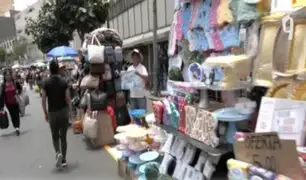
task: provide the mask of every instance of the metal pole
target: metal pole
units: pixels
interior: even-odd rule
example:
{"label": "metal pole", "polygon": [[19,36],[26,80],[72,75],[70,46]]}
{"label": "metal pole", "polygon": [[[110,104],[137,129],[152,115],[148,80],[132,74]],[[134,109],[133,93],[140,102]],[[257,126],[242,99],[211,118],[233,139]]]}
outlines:
{"label": "metal pole", "polygon": [[158,25],[157,18],[157,0],[153,0],[153,74],[152,72],[153,78],[153,85],[154,95],[157,96],[158,94],[158,76],[159,64],[158,60],[157,43],[157,23]]}

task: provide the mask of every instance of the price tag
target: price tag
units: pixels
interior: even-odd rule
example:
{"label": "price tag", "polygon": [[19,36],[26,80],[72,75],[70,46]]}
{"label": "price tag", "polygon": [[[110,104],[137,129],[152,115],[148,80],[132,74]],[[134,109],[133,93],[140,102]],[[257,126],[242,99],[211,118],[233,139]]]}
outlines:
{"label": "price tag", "polygon": [[282,24],[283,30],[284,32],[289,34],[288,39],[288,40],[292,40],[293,39],[294,27],[294,22],[292,18],[288,15],[286,16],[282,19]]}
{"label": "price tag", "polygon": [[242,141],[237,141],[234,145],[234,151],[236,159],[242,161],[249,163],[254,165],[286,176],[296,180],[304,180],[304,175],[301,168],[300,163],[298,159],[298,154],[296,148],[296,144],[294,140],[280,140],[277,133],[251,133]]}

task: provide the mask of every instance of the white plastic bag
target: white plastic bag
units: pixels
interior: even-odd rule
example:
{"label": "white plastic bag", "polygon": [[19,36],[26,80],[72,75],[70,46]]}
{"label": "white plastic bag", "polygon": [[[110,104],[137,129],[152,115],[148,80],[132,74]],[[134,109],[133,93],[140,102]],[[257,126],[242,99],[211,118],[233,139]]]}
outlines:
{"label": "white plastic bag", "polygon": [[[94,35],[91,40],[91,42],[88,46],[87,48],[88,52],[88,58],[90,62],[91,63],[95,64],[104,63],[104,53],[105,47],[101,45],[97,39],[98,38]],[[96,42],[99,44],[97,45],[93,44]]]}
{"label": "white plastic bag", "polygon": [[22,93],[21,93],[20,97],[21,95],[21,97],[24,101],[24,105],[27,106],[30,104],[29,96],[24,92]]}
{"label": "white plastic bag", "polygon": [[104,51],[105,47],[103,46],[92,45],[88,45],[88,58],[90,63],[95,64],[100,64],[104,63]]}
{"label": "white plastic bag", "polygon": [[91,113],[86,113],[84,117],[83,126],[83,135],[88,138],[91,139],[95,139],[97,138],[98,128],[97,116],[97,112],[89,112]]}
{"label": "white plastic bag", "polygon": [[24,99],[23,94],[19,94],[21,95],[17,95],[16,98],[17,101],[19,106],[20,115],[23,116],[25,115],[25,103]]}

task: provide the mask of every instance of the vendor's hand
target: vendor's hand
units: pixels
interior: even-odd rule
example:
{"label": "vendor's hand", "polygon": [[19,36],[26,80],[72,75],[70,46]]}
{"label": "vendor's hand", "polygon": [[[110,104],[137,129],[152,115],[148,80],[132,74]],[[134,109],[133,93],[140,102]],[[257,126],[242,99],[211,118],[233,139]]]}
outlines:
{"label": "vendor's hand", "polygon": [[47,123],[49,122],[48,118],[48,114],[45,114],[45,119]]}
{"label": "vendor's hand", "polygon": [[135,71],[135,73],[136,75],[141,76],[141,74],[137,71]]}

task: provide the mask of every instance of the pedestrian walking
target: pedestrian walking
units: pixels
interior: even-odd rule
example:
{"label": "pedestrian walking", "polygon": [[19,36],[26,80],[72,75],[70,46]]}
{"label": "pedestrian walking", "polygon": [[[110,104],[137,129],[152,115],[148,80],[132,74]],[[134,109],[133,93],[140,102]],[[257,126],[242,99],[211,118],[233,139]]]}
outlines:
{"label": "pedestrian walking", "polygon": [[[59,72],[59,67],[56,61],[52,60],[49,65],[50,72],[50,76],[44,81],[42,88],[42,106],[45,116],[45,120],[49,123],[51,131],[53,144],[56,154],[56,167],[58,168],[67,166],[66,156],[67,148],[67,132],[70,115],[71,109],[71,99],[68,84],[64,79],[60,77]],[[47,102],[48,104],[48,111],[47,108]]]}
{"label": "pedestrian walking", "polygon": [[4,111],[3,110],[5,105],[6,106],[8,110],[11,117],[11,120],[17,136],[21,135],[20,134],[20,129],[19,131],[20,125],[20,111],[18,102],[16,96],[20,94],[22,92],[22,88],[19,82],[14,80],[13,77],[13,73],[11,70],[7,70],[3,72],[4,81],[2,85],[0,100],[0,110]]}
{"label": "pedestrian walking", "polygon": [[135,87],[131,89],[130,90],[130,98],[131,108],[134,109],[147,109],[147,104],[145,94],[145,88],[148,81],[148,73],[146,68],[141,62],[143,58],[143,57],[139,50],[135,49],[134,49],[131,54],[131,56],[133,63],[128,69],[128,71],[135,71],[136,74],[143,80],[141,86],[142,87]]}

